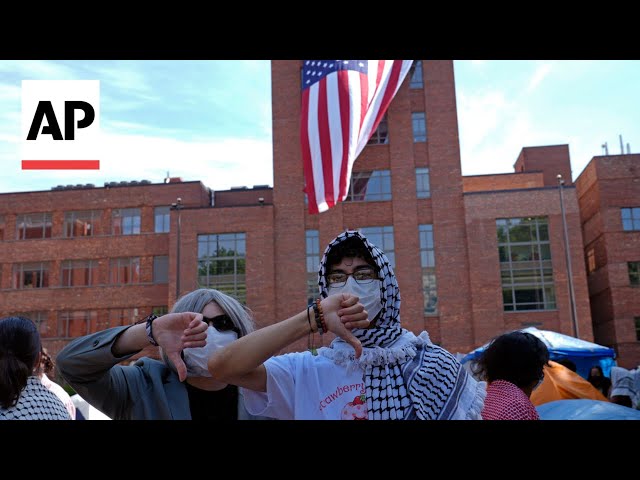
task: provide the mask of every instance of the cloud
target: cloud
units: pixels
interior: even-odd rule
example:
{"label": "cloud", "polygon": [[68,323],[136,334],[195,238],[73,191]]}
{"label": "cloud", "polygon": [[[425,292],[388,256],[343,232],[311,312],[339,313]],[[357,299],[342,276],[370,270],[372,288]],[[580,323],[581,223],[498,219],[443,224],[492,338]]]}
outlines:
{"label": "cloud", "polygon": [[18,144],[15,151],[0,151],[0,160],[4,173],[0,180],[0,192],[47,190],[59,184],[91,183],[100,186],[109,181],[124,181],[148,179],[155,183],[162,182],[168,171],[171,176],[180,177],[187,182],[199,180],[214,190],[224,190],[233,186],[261,184],[273,184],[272,150],[271,141],[250,140],[238,138],[195,142],[140,135],[103,134],[101,152],[101,169],[97,171],[21,171]]}
{"label": "cloud", "polygon": [[492,133],[496,132],[502,123],[505,116],[512,108],[508,103],[503,92],[497,91],[488,91],[486,92],[473,95],[462,93],[458,95],[459,128],[461,140],[468,149],[473,150],[485,141]]}
{"label": "cloud", "polygon": [[527,92],[532,92],[538,87],[545,77],[550,73],[552,69],[552,65],[549,63],[544,63],[536,68],[536,70],[527,87]]}
{"label": "cloud", "polygon": [[75,78],[74,69],[62,64],[51,61],[35,60],[0,60],[0,72],[11,75],[17,79],[32,79],[36,80],[41,79],[53,79],[66,80]]}

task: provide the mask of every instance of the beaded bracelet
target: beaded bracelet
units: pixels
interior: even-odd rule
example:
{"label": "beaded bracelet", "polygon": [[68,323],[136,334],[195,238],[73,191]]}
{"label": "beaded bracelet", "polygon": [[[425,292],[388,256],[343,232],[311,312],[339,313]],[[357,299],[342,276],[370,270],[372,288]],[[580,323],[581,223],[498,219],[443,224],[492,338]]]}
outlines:
{"label": "beaded bracelet", "polygon": [[318,302],[317,301],[313,303],[314,314],[318,332],[319,332],[321,336],[324,332],[323,326],[321,318],[321,314],[318,306]]}
{"label": "beaded bracelet", "polygon": [[[316,322],[317,322],[319,326],[319,330],[321,334],[328,331],[325,320],[320,298],[317,298],[315,304],[316,302],[317,307],[316,314]],[[319,317],[319,322],[318,320]]]}

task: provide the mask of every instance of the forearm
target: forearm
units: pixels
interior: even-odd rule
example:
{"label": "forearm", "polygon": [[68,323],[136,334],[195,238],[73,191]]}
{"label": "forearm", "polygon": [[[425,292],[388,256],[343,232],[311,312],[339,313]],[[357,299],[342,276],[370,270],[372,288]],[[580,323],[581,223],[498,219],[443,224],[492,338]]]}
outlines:
{"label": "forearm", "polygon": [[112,348],[112,353],[117,357],[138,352],[150,344],[150,342],[146,332],[146,326],[143,322],[132,326],[123,332],[117,339]]}
{"label": "forearm", "polygon": [[252,372],[268,359],[293,342],[318,329],[315,323],[313,308],[309,308],[281,322],[257,330],[241,338],[213,354],[209,359],[208,367],[214,379],[229,383]]}

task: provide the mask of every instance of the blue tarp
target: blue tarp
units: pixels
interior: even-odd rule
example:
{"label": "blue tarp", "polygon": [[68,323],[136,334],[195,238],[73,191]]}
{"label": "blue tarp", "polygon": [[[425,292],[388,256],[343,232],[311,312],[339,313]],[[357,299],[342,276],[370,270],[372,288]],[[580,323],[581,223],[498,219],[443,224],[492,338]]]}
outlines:
{"label": "blue tarp", "polygon": [[[615,365],[615,351],[611,348],[555,332],[546,330],[539,330],[533,326],[519,330],[530,333],[541,339],[546,345],[549,350],[551,360],[558,361],[564,359],[572,360],[576,365],[578,374],[587,379],[591,367],[595,365],[600,365],[605,376],[610,377],[610,373],[611,367]],[[487,347],[488,343],[464,356],[461,361],[463,364],[469,361],[477,359],[480,355]]]}
{"label": "blue tarp", "polygon": [[566,399],[546,403],[538,406],[536,408],[540,416],[541,420],[640,420],[640,410],[636,410],[631,408],[609,402],[587,399]]}

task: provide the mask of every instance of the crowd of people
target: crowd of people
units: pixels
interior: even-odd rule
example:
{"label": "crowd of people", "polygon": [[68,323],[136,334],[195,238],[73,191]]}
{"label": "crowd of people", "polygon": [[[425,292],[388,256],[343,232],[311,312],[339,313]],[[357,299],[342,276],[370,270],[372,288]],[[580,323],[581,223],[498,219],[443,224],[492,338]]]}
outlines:
{"label": "crowd of people", "polygon": [[[345,230],[326,246],[318,271],[319,298],[291,317],[256,330],[252,312],[231,296],[214,289],[200,288],[181,297],[167,314],[130,325],[114,327],[74,339],[57,354],[55,367],[32,320],[22,317],[0,318],[0,419],[78,419],[85,417],[62,387],[50,379],[58,375],[83,400],[111,419],[162,419],[225,420],[248,419],[418,420],[439,419],[474,420],[536,420],[540,418],[529,397],[542,380],[550,359],[548,348],[534,335],[520,331],[508,332],[493,339],[469,372],[452,353],[433,343],[426,331],[415,334],[402,327],[400,289],[392,267],[385,253],[357,230]],[[613,402],[634,408],[640,404],[640,373],[614,367],[611,380],[604,376],[599,364],[593,366],[588,381]],[[279,355],[286,346],[307,337],[309,350]],[[145,356],[128,362],[150,344],[159,347],[159,360]],[[315,345],[315,339],[330,331],[336,336],[329,345]]]}

